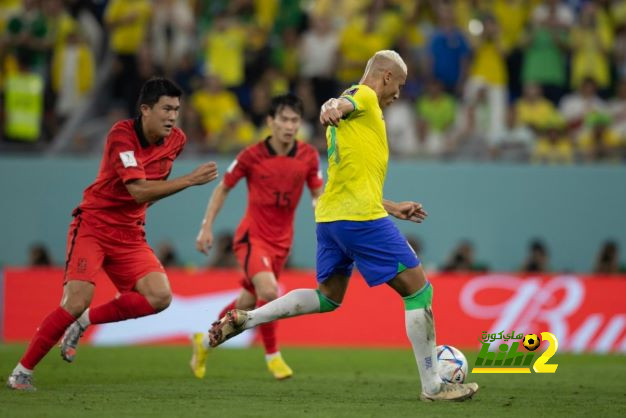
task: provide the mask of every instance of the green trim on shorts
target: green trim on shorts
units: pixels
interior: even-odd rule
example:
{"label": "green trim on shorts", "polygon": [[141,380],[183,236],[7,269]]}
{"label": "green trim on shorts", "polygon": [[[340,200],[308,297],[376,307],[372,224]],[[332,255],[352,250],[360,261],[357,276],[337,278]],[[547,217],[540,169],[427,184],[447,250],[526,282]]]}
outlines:
{"label": "green trim on shorts", "polygon": [[339,307],[341,305],[336,302],[330,299],[321,293],[319,289],[316,289],[316,293],[317,293],[320,304],[320,313],[323,313],[333,311]]}
{"label": "green trim on shorts", "polygon": [[409,268],[400,262],[398,262],[397,271],[398,274],[408,269]]}
{"label": "green trim on shorts", "polygon": [[433,292],[433,288],[428,281],[424,286],[424,287],[413,294],[403,298],[405,306],[405,311],[411,310],[429,308],[432,304]]}

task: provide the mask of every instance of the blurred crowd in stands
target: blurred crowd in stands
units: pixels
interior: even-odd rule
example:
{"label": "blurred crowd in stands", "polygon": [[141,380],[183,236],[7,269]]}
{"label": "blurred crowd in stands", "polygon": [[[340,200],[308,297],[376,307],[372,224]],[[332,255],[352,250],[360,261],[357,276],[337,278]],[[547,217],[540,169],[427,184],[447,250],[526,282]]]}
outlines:
{"label": "blurred crowd in stands", "polygon": [[[209,0],[3,0],[0,4],[0,27],[1,143],[31,143],[34,150],[46,149],[70,118],[78,118],[91,102],[109,122],[136,114],[135,103],[141,82],[157,74],[173,78],[186,92],[180,123],[190,138],[192,154],[207,152],[232,153],[268,134],[264,119],[272,96],[291,90],[303,99],[305,112],[300,136],[325,153],[325,133],[317,121],[319,105],[359,80],[368,58],[379,49],[395,49],[405,58],[410,72],[400,99],[385,111],[391,153],[397,158],[496,160],[556,164],[583,162],[623,163],[626,158],[626,0],[614,0]],[[90,147],[91,138],[83,137],[79,128],[71,145],[79,152]]]}
{"label": "blurred crowd in stands", "polygon": [[[477,258],[474,244],[468,240],[462,240],[452,250],[444,262],[440,265],[426,265],[425,268],[430,271],[466,273],[471,272],[489,272],[491,269],[488,263]],[[613,240],[606,240],[600,247],[594,259],[590,261],[588,273],[603,275],[608,274],[626,274],[626,264],[621,262],[620,257],[619,245]],[[570,273],[567,271],[557,271],[551,266],[549,252],[546,243],[540,239],[534,239],[529,243],[527,253],[521,264],[511,269],[525,274],[540,273]],[[218,234],[216,243],[206,266],[212,268],[239,268],[232,248],[233,236],[229,231]],[[180,259],[172,242],[166,240],[157,244],[155,253],[165,268],[180,267],[189,267],[188,263]],[[32,267],[47,267],[57,265],[50,256],[47,247],[41,243],[33,243],[29,250],[28,265]],[[423,249],[421,241],[415,236],[407,236],[407,240],[416,253],[421,256]],[[288,260],[286,268],[296,267]]]}

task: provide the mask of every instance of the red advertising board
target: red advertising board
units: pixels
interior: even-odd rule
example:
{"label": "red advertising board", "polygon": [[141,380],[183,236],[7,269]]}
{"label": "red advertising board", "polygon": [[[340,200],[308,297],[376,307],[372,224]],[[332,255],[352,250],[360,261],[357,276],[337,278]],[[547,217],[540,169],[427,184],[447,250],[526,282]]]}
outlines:
{"label": "red advertising board", "polygon": [[[559,341],[559,351],[626,352],[626,276],[590,276],[556,275],[523,277],[515,274],[457,275],[436,273],[428,275],[434,287],[434,309],[438,342],[465,348],[479,348],[478,338],[485,332],[523,333],[549,331],[556,335]],[[354,274],[341,309],[321,315],[311,315],[280,321],[278,329],[279,340],[283,345],[404,347],[409,345],[405,335],[402,300],[387,285],[369,289],[359,275]],[[239,274],[236,270],[172,270],[168,272],[174,295],[173,303],[166,311],[151,317],[91,327],[84,338],[94,344],[129,344],[185,341],[191,332],[206,330],[217,314],[237,294]],[[62,290],[62,271],[58,269],[4,269],[2,341],[27,341],[43,317],[59,303]],[[280,278],[283,293],[295,288],[315,286],[314,272],[309,271],[288,271]],[[104,275],[97,278],[97,287],[92,305],[103,303],[116,295],[115,289]],[[250,334],[232,345],[249,345],[255,337]]]}

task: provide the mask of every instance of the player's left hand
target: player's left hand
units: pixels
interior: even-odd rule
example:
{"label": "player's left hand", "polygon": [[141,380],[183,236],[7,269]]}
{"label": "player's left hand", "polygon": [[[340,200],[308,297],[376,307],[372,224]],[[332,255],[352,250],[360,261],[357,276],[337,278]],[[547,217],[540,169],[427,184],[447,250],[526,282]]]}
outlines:
{"label": "player's left hand", "polygon": [[408,201],[403,202],[397,202],[394,209],[390,214],[398,219],[407,220],[414,222],[419,223],[423,222],[428,215],[426,211],[423,208],[422,204],[416,202]]}

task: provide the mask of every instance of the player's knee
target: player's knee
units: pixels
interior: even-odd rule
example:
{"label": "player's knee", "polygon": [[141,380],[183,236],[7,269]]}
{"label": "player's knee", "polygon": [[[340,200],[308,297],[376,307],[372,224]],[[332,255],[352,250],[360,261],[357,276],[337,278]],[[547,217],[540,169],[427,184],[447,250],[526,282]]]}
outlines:
{"label": "player's knee", "polygon": [[172,300],[172,296],[171,292],[167,291],[163,291],[161,292],[157,292],[150,295],[147,298],[152,306],[157,312],[166,309],[170,305]]}
{"label": "player's knee", "polygon": [[61,304],[61,307],[73,316],[76,317],[80,316],[89,306],[89,299],[78,296],[69,297],[65,298]]}
{"label": "player's knee", "polygon": [[268,302],[274,300],[279,297],[278,296],[278,287],[276,286],[263,286],[256,290],[257,295],[258,299]]}

